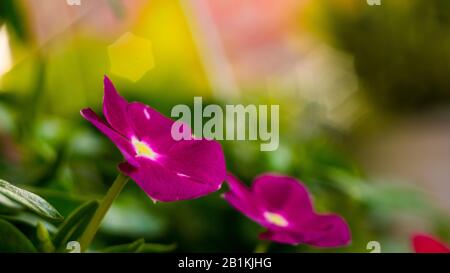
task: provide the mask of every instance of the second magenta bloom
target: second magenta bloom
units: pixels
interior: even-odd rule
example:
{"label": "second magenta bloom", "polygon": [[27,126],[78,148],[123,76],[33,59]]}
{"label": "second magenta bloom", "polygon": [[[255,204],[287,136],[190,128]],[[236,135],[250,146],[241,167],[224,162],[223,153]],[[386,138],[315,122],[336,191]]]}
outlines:
{"label": "second magenta bloom", "polygon": [[344,219],[337,215],[332,214],[324,215],[319,215],[314,211],[309,193],[304,185],[292,177],[269,174],[265,174],[256,178],[250,188],[247,187],[231,175],[227,177],[227,181],[230,187],[230,191],[226,193],[224,197],[231,205],[251,219],[267,229],[267,231],[261,234],[259,238],[287,244],[299,244],[303,243],[319,247],[335,247],[347,245],[351,239],[350,231],[348,226]]}
{"label": "second magenta bloom", "polygon": [[166,202],[196,198],[218,190],[226,176],[226,171],[224,155],[220,144],[216,141],[203,139],[183,140],[177,141],[172,138],[171,129],[175,121],[169,119],[150,107],[138,102],[128,102],[118,94],[110,80],[105,76],[104,83],[103,113],[107,122],[103,121],[90,108],[81,110],[82,116],[89,121],[115,144],[124,156],[125,161],[119,165],[120,170],[131,178],[154,200]]}
{"label": "second magenta bloom", "polygon": [[427,234],[415,234],[412,238],[412,244],[413,248],[416,253],[450,253],[450,248],[444,243],[433,237]]}

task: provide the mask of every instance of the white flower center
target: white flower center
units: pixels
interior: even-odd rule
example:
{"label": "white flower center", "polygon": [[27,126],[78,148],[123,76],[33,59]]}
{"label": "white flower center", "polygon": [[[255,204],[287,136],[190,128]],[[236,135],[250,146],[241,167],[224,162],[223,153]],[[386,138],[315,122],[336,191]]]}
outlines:
{"label": "white flower center", "polygon": [[156,159],[157,155],[145,142],[141,141],[140,141],[136,138],[132,138],[132,144],[134,148],[137,155],[138,156],[140,156],[148,158],[153,160]]}
{"label": "white flower center", "polygon": [[264,215],[265,219],[272,224],[281,227],[285,227],[288,225],[288,221],[281,215],[277,213],[267,212],[265,212]]}

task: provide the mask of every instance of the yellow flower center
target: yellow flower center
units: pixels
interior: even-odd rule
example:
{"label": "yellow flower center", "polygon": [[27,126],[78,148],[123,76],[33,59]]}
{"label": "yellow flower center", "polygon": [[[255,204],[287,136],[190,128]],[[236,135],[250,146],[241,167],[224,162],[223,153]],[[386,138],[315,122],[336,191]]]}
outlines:
{"label": "yellow flower center", "polygon": [[277,213],[267,212],[265,212],[264,215],[265,219],[272,224],[273,224],[280,227],[286,227],[288,224],[287,220],[281,215]]}
{"label": "yellow flower center", "polygon": [[133,138],[132,141],[132,145],[134,146],[137,156],[140,156],[149,158],[153,160],[156,159],[157,155],[146,143],[135,138]]}

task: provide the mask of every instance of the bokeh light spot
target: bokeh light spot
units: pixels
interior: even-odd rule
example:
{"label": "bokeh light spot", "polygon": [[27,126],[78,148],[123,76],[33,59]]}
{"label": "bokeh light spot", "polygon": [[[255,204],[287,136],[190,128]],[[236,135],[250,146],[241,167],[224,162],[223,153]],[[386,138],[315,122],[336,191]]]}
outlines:
{"label": "bokeh light spot", "polygon": [[137,81],[143,77],[146,73],[154,67],[154,58],[152,52],[152,44],[147,38],[140,37],[128,32],[120,37],[118,40],[108,47],[108,52],[110,60],[111,72],[116,75],[126,78],[132,81]]}

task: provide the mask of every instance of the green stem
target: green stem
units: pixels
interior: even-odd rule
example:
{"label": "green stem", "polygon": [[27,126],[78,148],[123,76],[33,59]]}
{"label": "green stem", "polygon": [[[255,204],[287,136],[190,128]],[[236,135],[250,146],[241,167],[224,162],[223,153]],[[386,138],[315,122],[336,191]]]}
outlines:
{"label": "green stem", "polygon": [[86,251],[93,239],[100,226],[101,222],[111,206],[113,202],[120,193],[126,184],[129,179],[128,177],[120,173],[109,189],[89,223],[79,240],[82,252]]}
{"label": "green stem", "polygon": [[261,240],[256,247],[254,251],[254,253],[265,253],[267,252],[269,247],[271,243],[271,241],[265,240]]}

